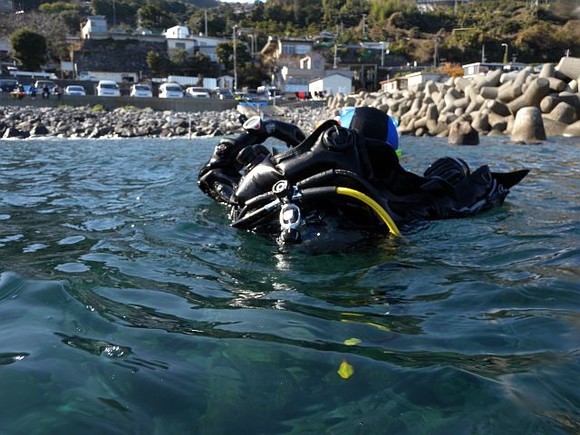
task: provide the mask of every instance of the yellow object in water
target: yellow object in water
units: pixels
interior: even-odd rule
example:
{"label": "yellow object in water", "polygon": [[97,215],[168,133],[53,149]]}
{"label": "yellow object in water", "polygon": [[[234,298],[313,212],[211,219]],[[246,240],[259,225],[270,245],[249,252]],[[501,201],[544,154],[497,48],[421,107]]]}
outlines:
{"label": "yellow object in water", "polygon": [[351,338],[344,341],[344,344],[348,346],[354,346],[362,342],[361,341],[361,340],[357,338]]}
{"label": "yellow object in water", "polygon": [[345,360],[343,360],[339,367],[338,374],[344,379],[349,379],[354,373],[354,368]]}

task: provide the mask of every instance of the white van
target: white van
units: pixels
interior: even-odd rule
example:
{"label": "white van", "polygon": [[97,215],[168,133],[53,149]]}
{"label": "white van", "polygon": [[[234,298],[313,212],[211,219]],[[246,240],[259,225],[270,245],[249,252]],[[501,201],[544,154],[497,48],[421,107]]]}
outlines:
{"label": "white van", "polygon": [[183,98],[184,94],[183,89],[178,83],[170,82],[168,83],[164,83],[160,85],[159,92],[159,98]]}
{"label": "white van", "polygon": [[97,96],[118,97],[120,96],[120,90],[118,85],[115,81],[109,80],[102,80],[98,82],[96,89]]}

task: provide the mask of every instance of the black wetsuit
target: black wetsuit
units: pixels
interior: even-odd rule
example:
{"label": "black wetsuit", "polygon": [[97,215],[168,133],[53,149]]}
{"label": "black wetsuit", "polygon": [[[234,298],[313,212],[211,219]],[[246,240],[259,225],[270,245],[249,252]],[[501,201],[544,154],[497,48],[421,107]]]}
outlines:
{"label": "black wetsuit", "polygon": [[[398,226],[417,221],[470,216],[502,203],[509,192],[509,188],[518,183],[529,171],[525,170],[503,174],[491,172],[487,165],[472,172],[464,161],[448,157],[437,160],[420,176],[405,170],[400,164],[395,151],[383,142],[363,137],[354,130],[341,127],[334,121],[326,121],[307,138],[295,125],[275,120],[251,119],[244,124],[246,131],[235,138],[224,138],[217,146],[210,160],[200,171],[198,183],[202,191],[218,201],[230,205],[232,226],[280,235],[283,241],[300,241],[302,231],[310,225],[319,229],[325,227],[388,232],[386,220],[381,218],[380,210],[386,212]],[[282,153],[271,151],[262,144],[270,136],[285,142],[290,148]],[[379,205],[373,208],[370,203]]]}

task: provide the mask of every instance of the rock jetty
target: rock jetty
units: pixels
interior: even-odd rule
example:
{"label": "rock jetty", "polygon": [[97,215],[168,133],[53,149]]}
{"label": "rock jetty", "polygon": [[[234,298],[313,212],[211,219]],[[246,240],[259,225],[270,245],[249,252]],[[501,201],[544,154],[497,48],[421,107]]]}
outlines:
{"label": "rock jetty", "polygon": [[[443,82],[429,81],[415,87],[392,91],[367,92],[351,95],[337,94],[316,105],[304,105],[294,104],[262,107],[264,115],[279,118],[300,126],[306,134],[312,132],[318,122],[335,117],[341,108],[347,106],[370,106],[385,111],[399,120],[399,131],[403,135],[448,137],[449,143],[461,145],[477,145],[480,135],[510,135],[512,142],[529,143],[541,142],[550,136],[563,136],[580,137],[580,95],[578,87],[580,76],[580,58],[562,58],[559,64],[545,64],[538,70],[528,68],[515,72],[505,73],[499,70],[471,78],[451,78]],[[185,112],[157,111],[127,107],[108,110],[98,107],[76,107],[62,106],[47,108],[0,106],[0,138],[57,137],[86,138],[183,137],[216,136],[234,134],[241,132],[240,114],[247,116],[258,113],[255,109],[244,107],[223,111]]]}
{"label": "rock jetty", "polygon": [[338,110],[342,106],[373,106],[385,111],[400,121],[399,132],[404,135],[449,137],[449,143],[461,143],[465,137],[465,144],[476,144],[480,142],[473,136],[486,135],[510,135],[513,141],[529,143],[545,140],[547,136],[580,136],[580,95],[578,87],[580,76],[580,58],[565,57],[557,64],[544,64],[538,72],[530,67],[520,71],[507,73],[497,70],[471,78],[450,78],[444,82],[429,81],[420,85],[402,90],[369,93],[363,92],[357,95],[337,95],[328,102],[329,108]]}

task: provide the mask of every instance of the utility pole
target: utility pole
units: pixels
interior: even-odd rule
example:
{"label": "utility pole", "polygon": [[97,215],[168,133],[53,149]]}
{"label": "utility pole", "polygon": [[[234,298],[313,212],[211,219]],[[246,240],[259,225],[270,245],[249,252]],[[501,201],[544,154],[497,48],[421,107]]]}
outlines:
{"label": "utility pole", "polygon": [[207,10],[205,10],[204,13],[204,34],[206,38],[208,35],[208,23]]}
{"label": "utility pole", "polygon": [[115,31],[116,25],[116,9],[115,0],[112,0],[113,18],[113,31]]}
{"label": "utility pole", "polygon": [[234,81],[234,92],[238,91],[237,90],[237,42],[236,38],[237,30],[237,25],[233,25],[233,59]]}
{"label": "utility pole", "polygon": [[433,65],[434,69],[437,68],[438,60],[438,48],[439,38],[437,35],[434,39],[434,48],[433,61]]}

